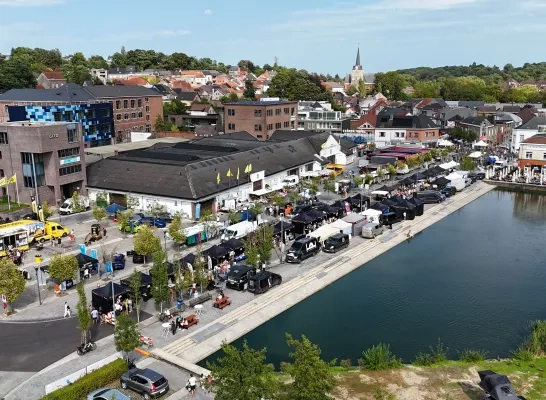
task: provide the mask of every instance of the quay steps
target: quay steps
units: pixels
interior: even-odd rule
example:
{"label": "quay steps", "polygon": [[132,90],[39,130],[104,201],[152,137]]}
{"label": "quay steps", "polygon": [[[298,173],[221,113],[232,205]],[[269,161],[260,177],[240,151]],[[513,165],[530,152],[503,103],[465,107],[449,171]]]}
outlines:
{"label": "quay steps", "polygon": [[[326,262],[306,270],[302,269],[302,274],[294,278],[242,305],[228,312],[219,318],[197,329],[189,336],[178,340],[166,346],[162,349],[155,349],[151,352],[156,356],[183,368],[193,361],[192,350],[197,350],[197,346],[210,347],[210,343],[214,344],[218,340],[211,340],[228,328],[240,323],[267,308],[274,303],[280,302],[286,296],[299,290],[305,290],[306,285],[321,278],[330,271],[334,271],[347,262],[376,248],[380,254],[393,247],[394,242],[401,242],[399,234],[413,228],[417,233],[457,210],[468,203],[468,198],[477,198],[493,189],[493,186],[478,182],[459,194],[448,204],[442,203],[431,206],[423,217],[416,219],[401,222],[396,229],[384,234],[391,237],[385,241],[381,241],[381,236],[374,240],[370,240],[353,248],[336,255]],[[290,307],[295,304],[285,306],[285,309]],[[267,318],[259,323],[265,323]]]}

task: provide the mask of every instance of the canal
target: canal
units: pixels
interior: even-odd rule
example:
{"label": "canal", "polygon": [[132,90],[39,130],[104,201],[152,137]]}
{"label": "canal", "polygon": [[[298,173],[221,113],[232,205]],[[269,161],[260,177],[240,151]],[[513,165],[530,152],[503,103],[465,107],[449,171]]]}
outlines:
{"label": "canal", "polygon": [[[419,234],[409,243],[405,242],[268,322],[245,336],[252,348],[267,348],[269,361],[278,365],[282,361],[288,361],[289,348],[285,344],[285,331],[294,335],[304,334],[321,347],[324,359],[358,359],[362,351],[380,342],[390,343],[393,351],[406,362],[411,362],[417,352],[426,351],[440,339],[450,349],[451,357],[457,357],[457,351],[469,348],[485,350],[490,358],[507,356],[510,350],[519,344],[526,324],[531,319],[546,319],[546,255],[544,238],[546,223],[546,196],[535,195],[494,190]],[[218,352],[208,359],[213,359],[222,353]],[[234,343],[240,346],[243,338]]]}

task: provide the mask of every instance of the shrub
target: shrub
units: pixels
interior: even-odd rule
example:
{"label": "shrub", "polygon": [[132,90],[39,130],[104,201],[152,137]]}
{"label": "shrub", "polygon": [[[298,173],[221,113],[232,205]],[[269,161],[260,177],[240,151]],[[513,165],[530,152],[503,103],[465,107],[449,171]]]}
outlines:
{"label": "shrub", "polygon": [[434,359],[434,363],[439,363],[447,361],[448,357],[449,348],[445,347],[444,348],[443,342],[442,344],[439,338],[436,347],[430,347],[431,352],[432,356]]}
{"label": "shrub", "polygon": [[387,389],[383,388],[379,388],[374,392],[374,396],[373,399],[376,400],[397,400],[397,398],[395,394],[389,392]]}
{"label": "shrub", "polygon": [[520,345],[517,349],[512,351],[511,354],[512,358],[516,359],[517,360],[525,362],[529,362],[533,360],[534,356],[533,352],[523,345]]}
{"label": "shrub", "polygon": [[127,363],[122,359],[118,359],[82,377],[76,381],[69,385],[54,391],[43,397],[42,400],[55,400],[78,399],[87,398],[88,393],[105,386],[119,379],[122,374],[127,370]]}
{"label": "shrub", "polygon": [[481,350],[465,349],[459,353],[459,360],[465,362],[474,363],[484,361],[486,356],[486,353]]}
{"label": "shrub", "polygon": [[418,366],[430,366],[434,364],[435,362],[434,358],[432,354],[427,352],[423,353],[424,352],[419,352],[416,356],[412,364]]}
{"label": "shrub", "polygon": [[351,359],[344,359],[346,360],[341,360],[339,364],[340,364],[341,367],[347,370],[351,369],[352,365]]}
{"label": "shrub", "polygon": [[365,369],[374,371],[387,369],[400,368],[403,366],[401,359],[396,358],[390,349],[390,345],[382,343],[378,343],[380,344],[373,346],[362,353],[363,358],[358,360],[359,366]]}

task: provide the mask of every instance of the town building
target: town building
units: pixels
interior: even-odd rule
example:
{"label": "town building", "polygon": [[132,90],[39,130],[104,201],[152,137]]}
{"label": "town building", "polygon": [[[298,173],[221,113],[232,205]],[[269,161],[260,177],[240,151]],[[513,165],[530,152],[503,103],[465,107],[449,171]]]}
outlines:
{"label": "town building", "polygon": [[109,69],[107,73],[108,80],[112,82],[116,80],[124,80],[136,76],[144,76],[147,74],[138,72],[136,66],[127,66],[125,67],[114,67]]}
{"label": "town building", "polygon": [[513,128],[511,147],[512,152],[519,152],[520,144],[532,137],[538,134],[546,133],[546,117],[540,116],[536,116],[527,122],[514,129]]}
{"label": "town building", "polygon": [[37,87],[43,89],[49,89],[58,88],[66,84],[67,82],[62,71],[46,71],[39,74],[37,81]]}
{"label": "town building", "polygon": [[324,105],[318,102],[299,102],[298,109],[298,130],[317,131],[335,133],[341,133],[343,120],[346,119],[344,114],[340,111],[333,111],[330,104]]}
{"label": "town building", "polygon": [[522,141],[519,145],[519,153],[518,166],[523,169],[531,169],[531,171],[536,168],[543,169],[546,165],[546,133],[539,133],[541,134],[536,134]]}
{"label": "town building", "polygon": [[90,69],[89,71],[92,77],[94,77],[100,80],[101,81],[106,85],[108,81],[108,70],[106,69]]}
{"label": "town building", "polygon": [[[9,178],[15,175],[17,188],[20,202],[31,203],[31,197],[37,196],[40,203],[46,201],[51,205],[59,205],[63,200],[72,196],[74,191],[86,194],[86,182],[84,144],[82,133],[82,125],[75,122],[49,122],[22,121],[14,122],[0,123],[0,176]],[[8,189],[11,200],[16,200],[16,192],[14,184],[3,187],[4,195]]]}
{"label": "town building", "polygon": [[482,140],[492,144],[496,142],[496,129],[495,125],[482,116],[469,116],[462,120],[456,122],[456,126],[459,127],[468,132],[474,132],[477,136],[478,140]]}
{"label": "town building", "polygon": [[346,87],[354,86],[357,87],[361,79],[363,81],[366,91],[372,91],[373,87],[375,76],[374,74],[365,74],[360,61],[360,52],[358,47],[357,51],[356,62],[352,69],[351,73],[347,74],[344,82]]}
{"label": "town building", "polygon": [[243,130],[248,132],[260,140],[266,141],[274,131],[280,129],[295,129],[298,125],[298,103],[294,101],[287,101],[276,98],[269,98],[256,101],[245,101],[233,102],[224,104],[224,112],[225,126],[224,130],[226,134]]}
{"label": "town building", "polygon": [[378,148],[388,147],[387,146],[399,144],[402,142],[417,142],[421,143],[434,142],[438,141],[440,137],[440,127],[429,117],[425,115],[391,115],[385,116],[378,116],[374,133],[375,135],[375,143]]}

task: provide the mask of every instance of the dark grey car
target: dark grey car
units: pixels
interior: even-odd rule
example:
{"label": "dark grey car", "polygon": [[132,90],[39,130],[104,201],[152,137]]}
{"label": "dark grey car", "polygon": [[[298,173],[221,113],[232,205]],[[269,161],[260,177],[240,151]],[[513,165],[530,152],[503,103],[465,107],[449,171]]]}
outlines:
{"label": "dark grey car", "polygon": [[150,369],[140,369],[136,368],[128,371],[123,374],[120,379],[120,384],[123,389],[130,389],[136,392],[141,393],[146,400],[164,395],[169,391],[169,385],[167,379],[162,375]]}

